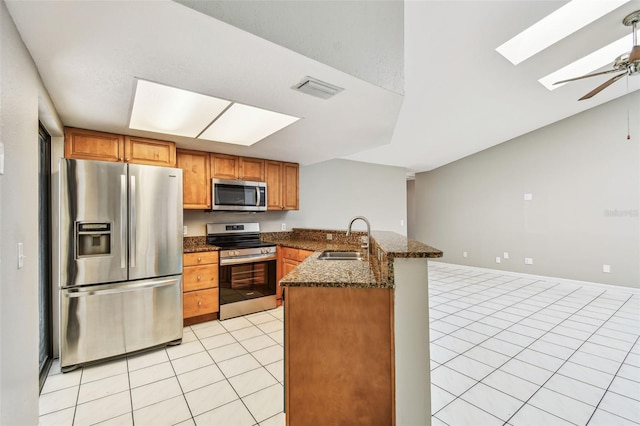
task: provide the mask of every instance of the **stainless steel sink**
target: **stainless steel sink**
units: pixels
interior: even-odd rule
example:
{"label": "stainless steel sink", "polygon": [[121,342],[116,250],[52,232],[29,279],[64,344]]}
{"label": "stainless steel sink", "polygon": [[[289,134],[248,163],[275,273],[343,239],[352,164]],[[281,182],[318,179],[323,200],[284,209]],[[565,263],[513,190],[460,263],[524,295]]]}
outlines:
{"label": "stainless steel sink", "polygon": [[318,258],[318,260],[362,260],[363,258],[361,253],[356,251],[324,251]]}

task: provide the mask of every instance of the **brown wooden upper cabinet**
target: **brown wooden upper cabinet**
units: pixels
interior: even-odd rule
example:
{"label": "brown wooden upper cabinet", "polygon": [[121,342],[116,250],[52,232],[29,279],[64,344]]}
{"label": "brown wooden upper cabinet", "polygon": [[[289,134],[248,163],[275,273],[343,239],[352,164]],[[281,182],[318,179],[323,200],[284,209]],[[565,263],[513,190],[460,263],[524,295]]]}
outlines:
{"label": "brown wooden upper cabinet", "polygon": [[265,160],[261,159],[241,157],[222,154],[211,154],[211,168],[212,178],[264,182],[265,180]]}
{"label": "brown wooden upper cabinet", "polygon": [[177,149],[177,166],[183,170],[183,195],[184,209],[192,209],[205,210],[211,208],[211,200],[210,163],[210,157],[208,152],[185,150]]}
{"label": "brown wooden upper cabinet", "polygon": [[176,152],[175,143],[166,141],[119,135],[76,128],[65,128],[65,157],[69,158],[132,163],[176,167]]}
{"label": "brown wooden upper cabinet", "polygon": [[296,163],[286,163],[275,161],[265,160],[265,175],[267,186],[267,206],[268,210],[299,210],[299,165]]}

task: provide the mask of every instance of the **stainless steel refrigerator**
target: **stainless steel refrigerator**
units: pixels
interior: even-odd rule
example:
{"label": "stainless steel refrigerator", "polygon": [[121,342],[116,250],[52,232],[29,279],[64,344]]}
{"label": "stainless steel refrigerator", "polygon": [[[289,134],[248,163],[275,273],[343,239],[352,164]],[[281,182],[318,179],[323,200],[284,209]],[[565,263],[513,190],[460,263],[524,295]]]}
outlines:
{"label": "stainless steel refrigerator", "polygon": [[183,221],[182,170],[174,168],[85,160],[61,159],[59,179],[59,295],[60,317],[59,335],[60,361],[64,372],[83,364],[169,343],[176,344],[182,340],[182,237]]}

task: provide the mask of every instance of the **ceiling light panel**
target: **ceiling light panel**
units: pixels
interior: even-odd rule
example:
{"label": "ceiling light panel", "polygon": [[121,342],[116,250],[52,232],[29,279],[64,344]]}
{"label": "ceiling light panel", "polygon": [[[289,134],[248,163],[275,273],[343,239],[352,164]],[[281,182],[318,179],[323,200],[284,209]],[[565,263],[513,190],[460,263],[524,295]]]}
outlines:
{"label": "ceiling light panel", "polygon": [[197,138],[208,140],[249,146],[284,128],[298,120],[299,118],[258,108],[235,103],[228,109]]}
{"label": "ceiling light panel", "polygon": [[500,46],[496,50],[515,65],[520,63],[552,45],[626,3],[631,0],[572,0]]}
{"label": "ceiling light panel", "polygon": [[232,103],[229,101],[139,79],[138,78],[129,127],[133,129],[190,137],[194,138],[226,108]]}
{"label": "ceiling light panel", "polygon": [[597,70],[607,65],[613,65],[614,59],[624,53],[628,53],[633,45],[632,35],[630,34],[582,58],[538,80],[548,89],[553,90],[567,83],[555,85],[552,83],[588,74]]}

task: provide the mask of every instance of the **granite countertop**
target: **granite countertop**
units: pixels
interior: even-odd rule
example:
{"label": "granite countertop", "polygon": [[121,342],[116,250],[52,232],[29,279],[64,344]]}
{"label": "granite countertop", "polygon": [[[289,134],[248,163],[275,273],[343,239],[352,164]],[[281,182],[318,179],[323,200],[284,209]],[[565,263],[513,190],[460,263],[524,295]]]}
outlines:
{"label": "granite countertop", "polygon": [[206,236],[197,236],[195,237],[183,237],[183,253],[191,253],[212,251],[216,251],[220,249],[218,246],[210,245],[206,243]]}
{"label": "granite countertop", "polygon": [[369,261],[319,260],[320,252],[317,252],[308,257],[298,266],[280,281],[281,286],[316,287],[347,287],[370,288],[392,288],[393,284],[385,280],[381,280],[377,273],[377,269]]}
{"label": "granite countertop", "polygon": [[[372,256],[368,261],[318,260],[320,253],[327,250],[342,251],[360,251],[359,238],[365,234],[361,232],[354,232],[354,236],[345,238],[345,231],[325,230],[295,230],[284,232],[262,233],[262,240],[273,244],[315,252],[280,281],[282,286],[332,287],[385,288],[394,288],[393,258],[442,258],[442,251],[417,241],[412,240],[390,231],[371,231]],[[184,237],[184,253],[189,253],[219,250],[219,247],[206,244],[206,237]],[[325,235],[331,233],[333,240],[327,240]]]}

